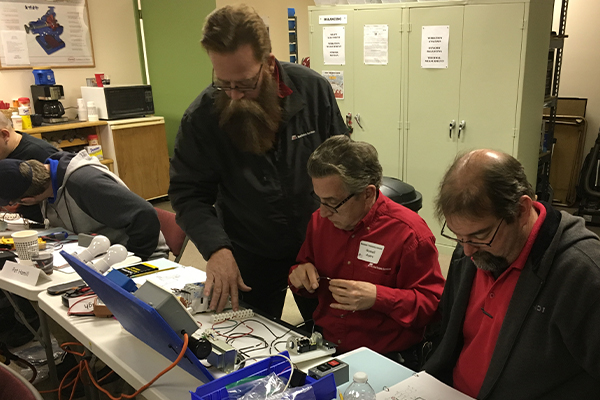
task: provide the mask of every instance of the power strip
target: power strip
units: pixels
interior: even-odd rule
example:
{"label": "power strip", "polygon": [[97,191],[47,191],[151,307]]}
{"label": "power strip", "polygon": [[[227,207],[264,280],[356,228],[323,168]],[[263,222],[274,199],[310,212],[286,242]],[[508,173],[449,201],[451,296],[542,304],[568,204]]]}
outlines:
{"label": "power strip", "polygon": [[233,311],[229,311],[220,313],[216,313],[212,315],[212,323],[216,323],[231,319],[232,320],[250,318],[254,316],[253,310],[249,309],[245,309],[243,310]]}

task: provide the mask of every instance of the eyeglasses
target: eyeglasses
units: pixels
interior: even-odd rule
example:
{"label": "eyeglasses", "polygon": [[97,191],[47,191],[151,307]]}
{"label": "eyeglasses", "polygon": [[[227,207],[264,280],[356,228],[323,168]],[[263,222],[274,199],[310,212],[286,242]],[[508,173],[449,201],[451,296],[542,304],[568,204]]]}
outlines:
{"label": "eyeglasses", "polygon": [[232,82],[222,81],[216,78],[214,74],[214,68],[212,75],[212,87],[217,90],[222,91],[227,91],[236,90],[240,92],[247,92],[255,90],[257,88],[260,77],[262,71],[263,65],[262,63],[258,72],[255,76],[244,81],[240,84],[232,87]]}
{"label": "eyeglasses", "polygon": [[446,220],[444,223],[441,232],[441,236],[453,241],[459,243],[463,245],[467,244],[472,246],[481,247],[483,246],[490,247],[498,232],[500,227],[505,219],[503,218],[498,225],[490,241],[485,243],[481,242],[466,240],[459,239],[455,236],[451,236],[444,232],[447,225]]}
{"label": "eyeglasses", "polygon": [[335,206],[330,205],[322,202],[319,196],[313,191],[312,190],[311,195],[317,202],[318,202],[332,212],[337,213],[339,208],[348,201],[356,194],[354,193],[351,194]]}

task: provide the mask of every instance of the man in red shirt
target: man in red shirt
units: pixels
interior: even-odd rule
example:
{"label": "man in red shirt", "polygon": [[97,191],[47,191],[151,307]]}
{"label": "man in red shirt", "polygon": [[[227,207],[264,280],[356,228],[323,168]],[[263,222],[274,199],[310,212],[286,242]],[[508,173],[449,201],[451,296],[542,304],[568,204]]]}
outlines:
{"label": "man in red shirt", "polygon": [[382,170],[375,147],[363,142],[356,142],[345,136],[331,137],[314,151],[308,162],[308,172],[312,179],[315,197],[321,207],[313,214],[307,229],[306,239],[297,258],[298,264],[290,269],[289,281],[294,292],[318,298],[319,304],[313,316],[315,324],[322,328],[325,339],[338,345],[338,350],[343,352],[364,346],[381,353],[402,352],[422,341],[425,326],[430,322],[437,308],[444,282],[439,265],[434,236],[418,214],[390,200],[379,191],[382,178]]}
{"label": "man in red shirt", "polygon": [[438,217],[445,222],[441,235],[458,243],[452,259],[440,307],[442,315],[442,338],[432,356],[425,365],[426,371],[471,397],[490,400],[597,398],[600,391],[600,342],[597,338],[600,327],[600,242],[597,236],[585,228],[584,221],[565,212],[558,212],[551,205],[535,201],[536,197],[520,163],[508,154],[483,149],[459,156],[443,178],[436,204]]}

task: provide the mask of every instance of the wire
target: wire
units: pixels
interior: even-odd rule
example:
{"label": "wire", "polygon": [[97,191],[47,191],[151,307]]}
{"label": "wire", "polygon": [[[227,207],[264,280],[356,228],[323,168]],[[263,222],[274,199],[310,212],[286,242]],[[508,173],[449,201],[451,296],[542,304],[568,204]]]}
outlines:
{"label": "wire", "polygon": [[[277,337],[277,335],[265,324],[261,321],[254,319],[247,319],[243,321],[246,322],[256,322],[262,325],[275,337]],[[287,335],[287,332],[286,333]]]}
{"label": "wire", "polygon": [[[83,359],[80,363],[65,374],[59,385],[59,388],[45,391],[40,391],[40,393],[47,393],[58,392],[59,400],[63,389],[73,385],[71,393],[70,400],[74,398],[75,390],[83,372],[87,370],[90,380],[96,388],[105,394],[111,400],[133,399],[149,387],[161,377],[176,366],[182,359],[188,347],[189,338],[188,334],[184,333],[183,346],[176,360],[147,383],[131,395],[122,394],[118,397],[114,397],[105,389],[98,384],[114,372],[112,371],[97,381],[94,378],[87,359]],[[80,343],[72,342],[62,343],[61,347],[68,353],[82,357],[86,356],[84,352],[77,352],[66,348],[69,346],[84,346]],[[75,372],[77,370],[77,374],[72,381],[65,385],[64,384],[67,378]]]}
{"label": "wire", "polygon": [[67,315],[71,316],[72,315],[92,316],[94,315],[93,310],[88,312],[71,312],[72,308],[79,303],[85,300],[98,298],[98,296],[94,294],[89,296],[83,297],[75,302],[70,306],[68,310]]}
{"label": "wire", "polygon": [[[285,359],[289,362],[290,366],[290,367],[293,371],[294,365],[292,361],[289,357],[288,357],[282,354],[276,354],[272,355],[269,355],[252,357],[246,358],[244,361],[244,365],[247,361],[252,360],[256,360],[273,357],[277,357],[275,356],[281,357]],[[290,378],[288,379],[284,388],[281,392],[285,392],[288,388],[290,384],[291,380],[291,375],[290,373]]]}
{"label": "wire", "polygon": [[272,343],[270,347],[270,351],[271,349],[275,349],[275,351],[279,352],[279,351],[276,346],[279,344],[283,343],[287,343],[287,341],[277,341],[279,342]]}

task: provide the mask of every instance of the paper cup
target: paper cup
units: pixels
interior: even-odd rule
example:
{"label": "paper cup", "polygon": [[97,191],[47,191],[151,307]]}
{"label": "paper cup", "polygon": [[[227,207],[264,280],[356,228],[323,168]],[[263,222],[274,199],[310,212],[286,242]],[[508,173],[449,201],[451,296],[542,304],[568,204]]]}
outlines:
{"label": "paper cup", "polygon": [[104,73],[96,73],[95,75],[96,83],[97,87],[103,87],[103,85]]}
{"label": "paper cup", "polygon": [[32,255],[31,260],[36,267],[41,269],[48,275],[53,274],[53,254],[50,252],[43,251],[36,255]]}
{"label": "paper cup", "polygon": [[39,254],[38,239],[38,235],[37,231],[33,230],[25,230],[16,232],[11,235],[14,241],[15,248],[19,259],[22,260],[31,260],[31,257]]}

